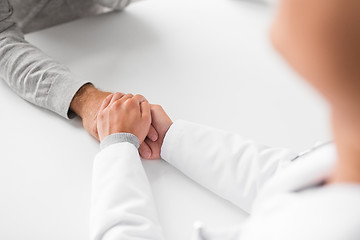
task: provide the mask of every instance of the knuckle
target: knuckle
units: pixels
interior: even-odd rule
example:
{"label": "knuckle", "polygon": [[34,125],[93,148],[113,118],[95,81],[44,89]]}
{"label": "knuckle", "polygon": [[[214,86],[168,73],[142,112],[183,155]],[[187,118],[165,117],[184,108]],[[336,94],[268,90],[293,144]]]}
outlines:
{"label": "knuckle", "polygon": [[139,94],[138,94],[134,96],[136,97],[136,98],[140,100],[142,99],[146,99],[145,98],[143,95]]}
{"label": "knuckle", "polygon": [[113,103],[113,108],[117,108],[121,106],[121,101],[118,100]]}
{"label": "knuckle", "polygon": [[116,97],[120,97],[121,95],[121,93],[117,92],[113,95]]}
{"label": "knuckle", "polygon": [[127,100],[128,104],[131,104],[132,105],[137,103],[137,100],[135,98],[131,98]]}
{"label": "knuckle", "polygon": [[109,94],[102,102],[104,103],[105,102],[112,98],[113,94]]}
{"label": "knuckle", "polygon": [[132,99],[128,99],[123,103],[124,107],[128,109],[133,107],[134,105],[134,100]]}
{"label": "knuckle", "polygon": [[122,103],[126,104],[130,104],[128,103],[132,102],[132,98],[129,98],[127,99]]}

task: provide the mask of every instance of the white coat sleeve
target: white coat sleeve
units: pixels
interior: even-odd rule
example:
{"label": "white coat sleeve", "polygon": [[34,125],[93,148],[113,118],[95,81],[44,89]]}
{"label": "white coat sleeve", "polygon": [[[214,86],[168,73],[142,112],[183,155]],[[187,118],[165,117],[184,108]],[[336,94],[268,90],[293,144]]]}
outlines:
{"label": "white coat sleeve", "polygon": [[291,162],[298,155],[287,149],[272,148],[244,139],[238,135],[218,130],[208,127],[184,121],[176,121],[170,128],[165,137],[161,152],[161,157],[189,177],[221,197],[231,202],[249,213],[254,200],[264,183],[274,175],[280,169]]}
{"label": "white coat sleeve", "polygon": [[138,152],[136,148],[133,144],[126,142],[109,145],[96,156],[94,163],[93,176],[93,183],[90,220],[90,240],[97,240],[163,240],[162,231],[158,220],[155,206],[150,186],[144,170],[142,166]]}

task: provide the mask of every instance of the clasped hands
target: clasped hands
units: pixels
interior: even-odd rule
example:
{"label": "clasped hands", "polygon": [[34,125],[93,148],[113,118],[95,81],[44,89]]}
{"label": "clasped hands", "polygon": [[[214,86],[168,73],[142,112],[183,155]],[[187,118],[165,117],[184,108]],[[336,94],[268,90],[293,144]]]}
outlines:
{"label": "clasped hands", "polygon": [[161,147],[166,133],[172,124],[172,122],[161,106],[157,105],[152,105],[141,95],[124,94],[120,93],[115,93],[107,96],[103,101],[97,115],[97,129],[100,141],[101,141],[108,136],[115,133],[130,133],[136,136],[139,140],[140,144],[139,153],[142,158],[149,159],[156,159],[160,158]]}

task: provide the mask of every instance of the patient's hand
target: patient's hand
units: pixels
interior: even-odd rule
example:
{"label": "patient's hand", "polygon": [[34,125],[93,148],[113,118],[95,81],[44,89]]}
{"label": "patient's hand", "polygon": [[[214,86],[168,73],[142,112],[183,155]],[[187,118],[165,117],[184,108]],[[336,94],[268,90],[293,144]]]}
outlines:
{"label": "patient's hand", "polygon": [[144,141],[149,132],[151,121],[151,116],[150,105],[144,97],[140,95],[133,96],[132,94],[128,94],[124,95],[120,93],[116,93],[108,96],[103,102],[100,108],[97,118],[97,127],[99,135],[100,141],[101,141],[106,137],[112,134],[117,133],[129,133],[133,134],[138,137],[140,144]]}
{"label": "patient's hand", "polygon": [[[71,110],[81,117],[83,124],[84,128],[94,137],[99,141],[99,135],[97,125],[97,118],[101,105],[105,98],[111,94],[111,92],[104,92],[96,88],[91,84],[87,84],[81,87],[74,97],[72,101],[70,106]],[[153,126],[151,126],[148,134],[148,138],[152,139],[153,141],[157,140],[158,136]],[[121,93],[117,93],[119,99],[126,94]]]}
{"label": "patient's hand", "polygon": [[70,109],[78,115],[82,120],[83,125],[86,130],[94,137],[99,140],[97,125],[97,115],[101,105],[103,101],[107,96],[111,94],[110,92],[104,92],[96,88],[91,84],[86,84],[79,89],[79,90],[75,95],[70,105]]}
{"label": "patient's hand", "polygon": [[169,117],[160,105],[151,105],[151,111],[152,125],[155,129],[158,134],[158,137],[156,141],[152,141],[151,139],[147,138],[145,139],[144,143],[140,145],[139,152],[141,157],[145,159],[159,159],[160,157],[161,148],[164,140],[164,138],[168,130],[172,124],[173,123]]}

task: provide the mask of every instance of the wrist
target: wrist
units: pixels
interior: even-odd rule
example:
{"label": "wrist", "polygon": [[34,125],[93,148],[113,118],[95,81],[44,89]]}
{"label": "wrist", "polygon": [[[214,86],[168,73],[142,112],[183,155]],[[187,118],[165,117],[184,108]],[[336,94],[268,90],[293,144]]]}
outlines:
{"label": "wrist", "polygon": [[173,123],[171,120],[165,131],[164,137],[165,135],[166,137],[166,135],[173,124]]}
{"label": "wrist", "polygon": [[173,123],[171,120],[167,126],[166,124],[166,127],[163,131],[163,138],[162,136],[161,146],[162,146],[166,138],[167,134],[168,133],[170,129],[173,124]]}
{"label": "wrist", "polygon": [[105,92],[101,91],[94,87],[94,85],[90,84],[84,84],[78,91],[75,95],[71,103],[70,108],[73,112],[83,119],[88,117],[91,116],[96,116],[98,110],[103,100],[104,99],[110,94],[112,93],[108,92]]}

